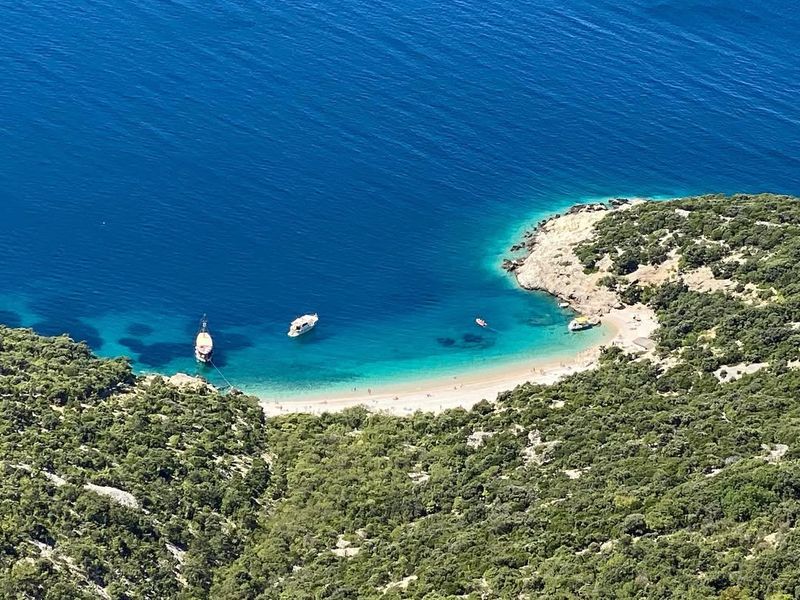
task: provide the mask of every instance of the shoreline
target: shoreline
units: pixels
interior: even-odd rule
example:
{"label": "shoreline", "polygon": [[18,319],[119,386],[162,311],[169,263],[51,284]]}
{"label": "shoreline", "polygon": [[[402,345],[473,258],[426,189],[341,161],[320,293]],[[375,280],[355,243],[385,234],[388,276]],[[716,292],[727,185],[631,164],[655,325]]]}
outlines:
{"label": "shoreline", "polygon": [[610,329],[601,342],[572,355],[528,360],[472,373],[468,372],[448,377],[420,378],[369,390],[312,394],[273,399],[258,397],[266,416],[297,413],[320,414],[363,405],[371,411],[397,415],[409,415],[417,411],[438,412],[457,407],[468,408],[485,399],[493,403],[498,394],[526,383],[551,384],[569,375],[594,368],[604,347],[617,346],[628,352],[651,355],[653,344],[650,338],[658,323],[652,310],[642,305],[622,305],[614,292],[596,286],[601,273],[587,274],[572,250],[575,245],[591,236],[596,222],[614,210],[624,210],[644,200],[619,199],[608,205],[595,203],[574,205],[565,212],[540,221],[533,230],[524,231],[522,241],[511,247],[511,252],[526,251],[527,256],[504,261],[503,268],[513,274],[519,287],[525,290],[546,292],[556,300],[567,301],[577,313],[601,317],[604,328]]}
{"label": "shoreline", "polygon": [[548,385],[570,375],[596,368],[603,347],[618,346],[630,351],[645,351],[634,344],[634,340],[646,336],[642,334],[651,332],[650,324],[635,307],[629,309],[615,310],[605,316],[603,326],[609,330],[602,342],[568,357],[557,357],[537,359],[476,373],[470,373],[435,379],[420,379],[373,389],[371,394],[364,390],[328,395],[301,396],[274,400],[259,398],[261,407],[268,417],[296,413],[317,414],[340,411],[352,407],[363,406],[373,412],[403,416],[412,414],[417,411],[436,412],[459,407],[467,409],[483,400],[493,402],[499,393],[511,390],[526,383]]}
{"label": "shoreline", "polygon": [[406,415],[418,410],[435,412],[458,407],[466,408],[485,399],[493,401],[498,393],[512,389],[518,385],[526,383],[550,383],[570,374],[591,368],[595,363],[601,349],[618,337],[617,323],[609,322],[603,325],[607,331],[601,342],[576,353],[521,360],[508,364],[490,367],[471,372],[460,371],[456,374],[404,380],[379,386],[348,391],[323,392],[272,399],[256,395],[267,416],[296,413],[320,414],[363,405],[372,411],[398,415]]}

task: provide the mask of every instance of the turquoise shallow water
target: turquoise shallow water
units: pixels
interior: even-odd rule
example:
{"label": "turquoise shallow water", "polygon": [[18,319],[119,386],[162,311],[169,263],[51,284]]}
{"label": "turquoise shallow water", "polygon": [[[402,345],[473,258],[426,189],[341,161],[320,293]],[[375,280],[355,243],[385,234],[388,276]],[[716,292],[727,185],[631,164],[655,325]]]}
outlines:
{"label": "turquoise shallow water", "polygon": [[[603,327],[577,334],[567,332],[566,324],[574,316],[571,310],[560,309],[547,294],[526,292],[518,287],[513,278],[499,269],[499,262],[527,226],[550,214],[535,212],[513,225],[497,223],[493,227],[503,235],[485,236],[484,245],[447,258],[460,272],[468,271],[470,279],[439,302],[431,302],[406,314],[394,313],[390,321],[387,314],[350,315],[344,324],[326,316],[323,308],[319,326],[299,339],[289,339],[285,334],[288,322],[275,319],[255,325],[216,328],[212,312],[210,326],[218,349],[214,360],[222,375],[213,368],[196,364],[191,354],[192,332],[190,322],[157,310],[123,312],[111,310],[97,316],[83,316],[79,326],[101,333],[100,353],[107,356],[132,355],[132,349],[147,360],[151,354],[174,353],[175,357],[154,366],[143,361],[135,364],[141,372],[184,372],[201,375],[218,384],[224,384],[222,376],[251,393],[275,398],[391,385],[413,379],[434,379],[479,370],[488,370],[523,360],[540,360],[574,353],[597,343],[608,334]],[[19,295],[0,297],[0,304],[16,323],[41,329],[42,315],[36,311],[36,296]],[[475,326],[474,319],[479,314],[490,322],[487,330]]]}
{"label": "turquoise shallow water", "polygon": [[[214,4],[34,0],[24,3],[0,1],[5,28],[0,50],[0,321],[52,334],[68,332],[104,355],[128,355],[138,371],[195,371],[191,345],[200,316],[207,312],[217,345],[216,362],[232,382],[245,389],[288,395],[455,372],[578,349],[603,332],[571,337],[564,332],[568,316],[542,295],[522,293],[496,267],[519,227],[586,197],[748,191],[800,192],[799,17],[790,3],[635,1],[629,3],[491,0],[442,3],[221,1]],[[307,337],[290,344],[284,332],[295,315],[319,311],[321,325]],[[472,322],[481,313],[498,332],[482,332]]]}

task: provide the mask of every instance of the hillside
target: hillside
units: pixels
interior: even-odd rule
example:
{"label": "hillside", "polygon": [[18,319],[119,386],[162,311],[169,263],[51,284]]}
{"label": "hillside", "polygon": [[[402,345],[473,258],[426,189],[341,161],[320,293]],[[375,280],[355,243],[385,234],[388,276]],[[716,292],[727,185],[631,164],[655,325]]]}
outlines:
{"label": "hillside", "polygon": [[136,383],[124,360],[100,360],[92,357],[87,347],[63,337],[41,338],[28,331],[0,328],[0,509],[0,598],[141,598],[196,597],[205,595],[215,568],[235,558],[256,528],[256,515],[269,483],[263,415],[254,400],[238,396],[223,397],[204,386],[175,388],[160,378]]}
{"label": "hillside", "polygon": [[596,370],[579,373],[551,386],[525,385],[467,410],[395,418],[354,408],[337,414],[264,417],[254,399],[198,387],[177,387],[159,378],[138,382],[124,361],[96,360],[84,345],[61,338],[41,338],[28,331],[0,328],[0,458],[4,475],[0,497],[0,596],[7,598],[571,598],[790,598],[800,596],[800,533],[795,529],[800,509],[800,203],[792,197],[761,195],[689,198],[607,211],[594,225],[593,235],[565,253],[573,253],[586,275],[627,304],[646,304],[657,314],[656,348],[644,356],[608,348]]}

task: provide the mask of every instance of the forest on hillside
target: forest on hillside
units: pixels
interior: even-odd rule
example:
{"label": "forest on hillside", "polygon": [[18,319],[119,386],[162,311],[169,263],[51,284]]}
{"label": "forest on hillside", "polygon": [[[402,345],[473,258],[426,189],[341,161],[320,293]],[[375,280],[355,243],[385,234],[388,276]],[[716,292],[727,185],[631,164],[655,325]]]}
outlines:
{"label": "forest on hillside", "polygon": [[[552,386],[525,385],[467,409],[394,417],[356,409],[318,416],[297,414],[266,419],[255,399],[239,394],[224,395],[203,386],[177,388],[161,378],[136,378],[125,360],[96,359],[85,345],[63,337],[43,338],[28,330],[0,327],[0,597],[18,599],[137,598],[290,599],[600,598],[785,599],[800,597],[800,445],[800,202],[788,196],[709,196],[640,204],[600,220],[595,237],[575,250],[589,272],[610,259],[613,273],[602,281],[629,303],[647,303],[660,320],[655,356],[645,359],[608,348],[596,370],[576,374]],[[656,265],[675,260],[680,276],[655,286],[629,278],[642,265]],[[706,268],[718,281],[717,291],[698,291],[682,277]]]}

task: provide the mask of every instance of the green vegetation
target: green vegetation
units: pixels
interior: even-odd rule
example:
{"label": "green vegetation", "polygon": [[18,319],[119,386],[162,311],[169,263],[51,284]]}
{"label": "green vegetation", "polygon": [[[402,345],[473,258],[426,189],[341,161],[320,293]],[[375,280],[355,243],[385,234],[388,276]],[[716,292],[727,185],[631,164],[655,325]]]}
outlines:
{"label": "green vegetation", "polygon": [[[656,358],[644,361],[610,348],[596,371],[577,374],[551,387],[526,385],[471,409],[398,418],[356,409],[324,416],[294,415],[266,420],[252,398],[135,380],[126,362],[93,359],[86,347],[63,338],[41,338],[25,330],[0,329],[0,598],[326,598],[601,598],[782,599],[800,597],[800,404],[800,236],[800,202],[780,196],[712,196],[641,205],[611,214],[599,223],[597,238],[577,249],[588,270],[610,259],[614,276],[607,281],[630,302],[649,302],[661,320]],[[717,276],[720,291],[702,293],[680,279],[649,287],[627,277],[644,264],[661,264],[676,260],[682,278],[703,267]],[[759,370],[722,384],[713,371],[751,362],[765,363]],[[132,493],[136,506],[85,488],[88,483]]]}
{"label": "green vegetation", "polygon": [[[234,558],[257,527],[258,502],[269,485],[269,472],[261,455],[266,451],[263,413],[251,398],[169,387],[160,378],[133,388],[134,378],[126,361],[94,359],[87,348],[64,337],[41,338],[25,330],[0,329],[0,598],[95,598],[103,591],[114,598],[202,597],[206,595],[214,570]],[[116,488],[133,495],[138,506],[133,508],[83,487],[87,484]]]}
{"label": "green vegetation", "polygon": [[[741,362],[770,362],[778,365],[800,359],[800,204],[794,197],[765,195],[707,196],[672,201],[639,204],[630,210],[613,212],[598,224],[596,239],[575,249],[586,266],[595,265],[607,256],[617,277],[607,277],[603,283],[619,291],[623,300],[648,302],[656,311],[662,327],[658,337],[663,354],[681,349],[681,359],[706,372]],[[706,268],[727,287],[712,293],[693,291],[680,281],[666,284],[657,288],[630,283],[618,275],[634,273],[640,265],[659,265],[667,260],[671,252],[676,256],[681,274]]]}

